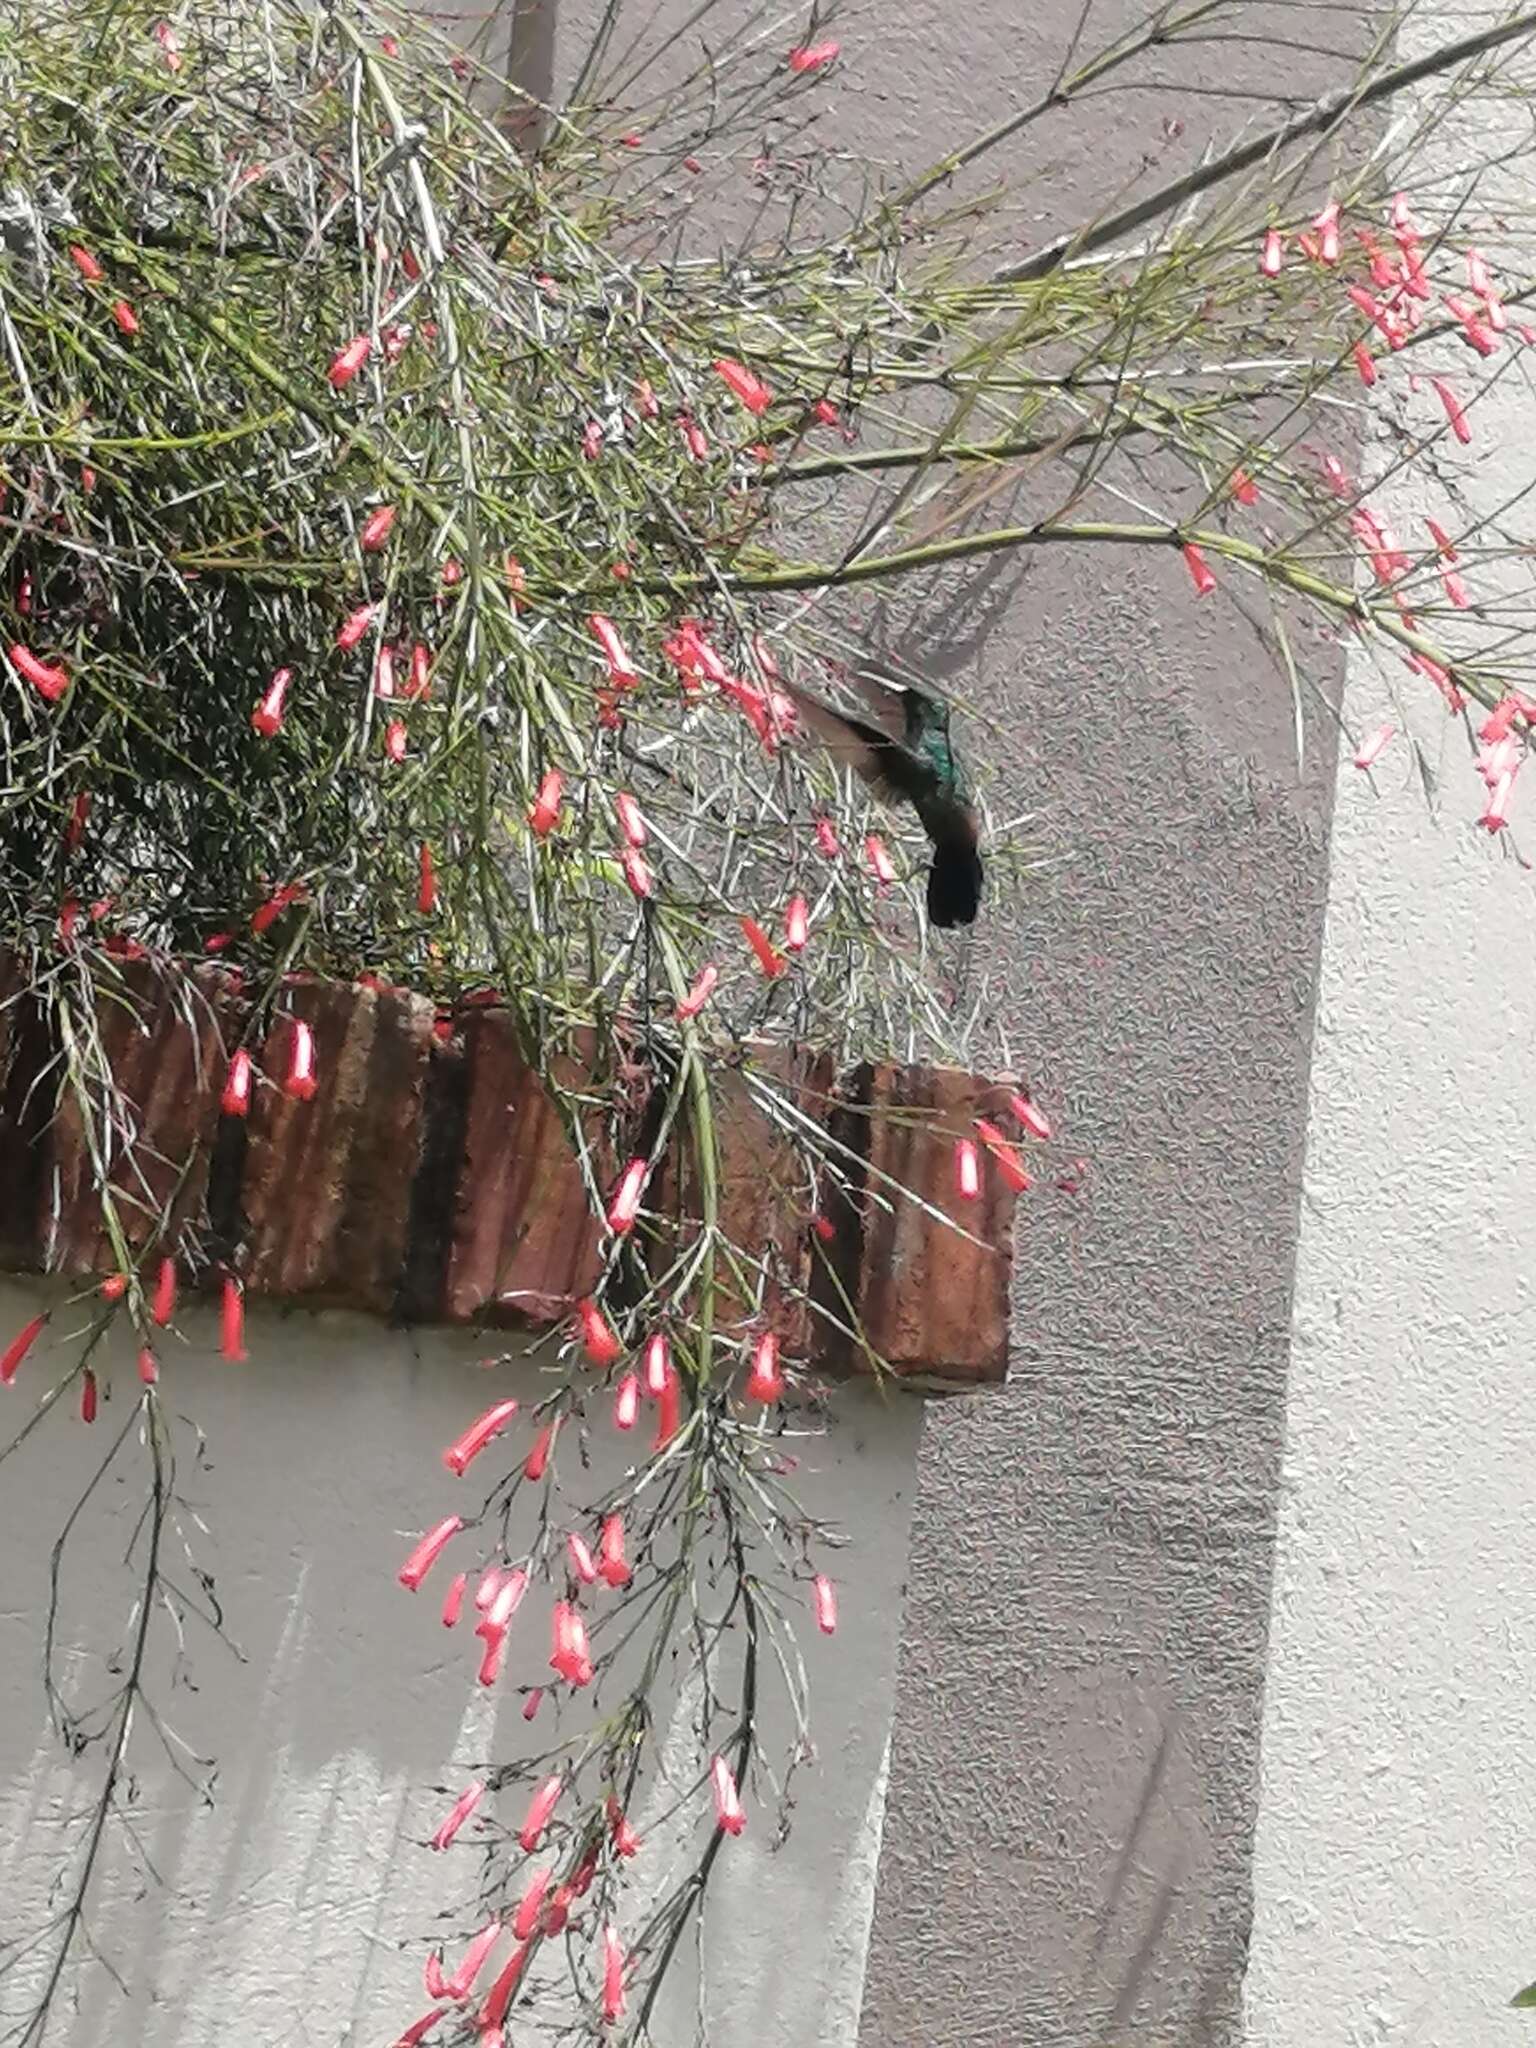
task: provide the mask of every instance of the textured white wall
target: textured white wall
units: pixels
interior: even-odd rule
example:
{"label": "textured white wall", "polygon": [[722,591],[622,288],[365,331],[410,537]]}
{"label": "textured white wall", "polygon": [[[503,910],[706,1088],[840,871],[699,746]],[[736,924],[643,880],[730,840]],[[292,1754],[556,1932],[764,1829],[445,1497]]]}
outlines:
{"label": "textured white wall", "polygon": [[[1345,708],[1356,732],[1406,719],[1440,785],[1432,807],[1401,734],[1370,781],[1342,757],[1313,1069],[1255,1874],[1257,1908],[1246,2006],[1252,2048],[1305,2048],[1351,2042],[1470,2048],[1523,2038],[1521,2017],[1500,2010],[1536,1972],[1536,1774],[1536,1571],[1531,1567],[1536,1475],[1536,1294],[1529,1247],[1536,1192],[1536,1031],[1532,1031],[1536,893],[1524,861],[1536,848],[1536,789],[1527,770],[1509,843],[1491,841],[1472,824],[1482,799],[1464,734],[1428,684],[1388,664],[1391,680],[1356,658]],[[1533,480],[1528,376],[1515,373],[1473,412],[1474,445],[1445,462],[1474,517],[1494,515]],[[1470,522],[1441,487],[1374,492],[1409,547],[1425,546],[1424,512],[1457,532]],[[1467,570],[1473,595],[1514,594],[1528,626],[1536,596],[1529,567]],[[1497,111],[1481,105],[1440,156],[1500,145]],[[1467,350],[1452,345],[1434,363],[1469,393],[1479,374]],[[1378,431],[1361,458],[1372,475],[1392,458],[1392,442]],[[1409,402],[1417,426],[1441,417],[1428,388]],[[1517,505],[1504,523],[1513,536],[1530,536],[1530,512]],[[1439,15],[1435,34],[1464,29],[1461,16]]]}
{"label": "textured white wall", "polygon": [[[478,1858],[467,1835],[444,1857],[421,1846],[470,1771],[521,1754],[527,1734],[514,1686],[547,1676],[547,1603],[529,1597],[497,1692],[478,1690],[467,1620],[450,1636],[438,1622],[443,1566],[413,1601],[392,1576],[416,1532],[461,1502],[437,1454],[496,1393],[532,1387],[534,1367],[485,1373],[468,1338],[414,1339],[349,1317],[251,1316],[249,1365],[221,1363],[206,1322],[166,1369],[170,1400],[206,1432],[206,1463],[184,1463],[179,1483],[207,1530],[185,1523],[198,1561],[211,1567],[242,1660],[195,1630],[179,1672],[160,1664],[150,1695],[177,1735],[219,1766],[213,1806],[204,1810],[174,1775],[147,1724],[134,1737],[136,1848],[115,1828],[89,1936],[127,1985],[92,1970],[49,2038],[76,2048],[204,2048],[236,2038],[271,2048],[381,2048],[425,2006],[420,1971],[437,1912],[473,1932]],[[771,2018],[796,2048],[839,2048],[854,2038],[873,1886],[918,1402],[858,1387],[840,1393],[827,1433],[797,1438],[801,1499],[851,1538],[831,1567],[841,1586],[840,1632],[830,1641],[800,1629],[814,1693],[816,1761],[801,1772],[790,1839],[776,1851],[771,1814],[760,1812],[721,1858],[710,1903],[703,2035],[714,2048],[760,2041]],[[126,1410],[113,1400],[92,1429],[57,1411],[0,1478],[0,1937],[20,1941],[39,1927],[101,1768],[94,1752],[78,1767],[63,1757],[46,1719],[39,1650],[49,1545]],[[142,1490],[112,1480],[99,1495],[65,1564],[65,1663],[89,1693],[105,1685],[93,1646],[119,1641],[132,1593],[120,1559]],[[41,1952],[0,1977],[0,2034],[28,2007]],[[36,1356],[3,1402],[7,1438],[47,1383],[47,1354]],[[0,1285],[0,1330],[11,1331],[32,1311],[34,1293]],[[659,1835],[631,1868],[642,1892],[670,1853]],[[686,1999],[666,2020],[661,2037],[682,2045],[695,2035]],[[603,1418],[593,1435],[600,1468],[618,1443]],[[777,1766],[784,1728],[770,1716],[766,1750]],[[528,1794],[506,1793],[503,1813],[517,1824]]]}

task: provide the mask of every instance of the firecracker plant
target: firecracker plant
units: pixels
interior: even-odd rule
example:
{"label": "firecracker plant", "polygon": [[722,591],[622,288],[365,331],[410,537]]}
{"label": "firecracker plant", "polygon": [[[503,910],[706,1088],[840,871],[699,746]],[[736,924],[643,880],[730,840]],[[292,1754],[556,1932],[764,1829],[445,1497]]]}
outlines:
{"label": "firecracker plant", "polygon": [[[872,796],[829,730],[943,694],[887,642],[877,672],[845,592],[1002,551],[1065,546],[1181,555],[1197,598],[1242,601],[1285,689],[1320,684],[1348,635],[1468,727],[1482,827],[1505,836],[1536,697],[1518,521],[1465,518],[1445,453],[1475,438],[1481,391],[1531,374],[1530,279],[1518,220],[1479,240],[1476,166],[1425,169],[1444,118],[1470,94],[1515,93],[1536,10],[1498,9],[1462,39],[1426,36],[1416,7],[1381,18],[1335,94],[1214,148],[1195,169],[1023,257],[962,177],[993,150],[1154,50],[1176,64],[1238,11],[1229,0],[1159,6],[1133,36],[1070,57],[1037,105],[835,218],[840,158],[813,125],[818,93],[859,55],[842,25],[813,18],[796,44],[741,11],[662,94],[606,22],[568,106],[513,120],[479,66],[414,18],[366,2],[9,0],[0,18],[0,650],[4,650],[0,936],[51,1050],[48,1082],[80,1128],[116,1269],[28,1324],[0,1360],[25,1407],[2,1456],[47,1458],[51,1422],[116,1414],[103,1466],[144,1485],[136,1600],[108,1699],[83,1709],[46,1662],[59,1735],[101,1773],[57,1915],[28,1946],[23,2044],[65,2033],[101,1845],[129,1809],[149,1638],[180,1623],[165,1548],[191,1542],[177,1478],[196,1370],[165,1400],[164,1351],[187,1298],[215,1295],[227,1360],[245,1355],[241,1273],[192,1218],[162,1232],[130,1170],[137,1120],[104,1047],[102,1017],[153,978],[217,1056],[227,1122],[268,1089],[311,1103],[329,1079],[292,1001],[307,976],[412,988],[455,1010],[484,994],[504,1005],[583,1166],[606,1257],[532,1409],[502,1394],[444,1452],[454,1503],[423,1487],[421,1542],[387,1566],[474,1643],[465,1683],[519,1684],[552,1729],[546,1754],[460,1786],[432,1846],[472,1841],[495,1808],[477,1926],[425,1958],[427,2007],[400,2042],[499,2044],[530,2009],[553,2038],[649,2041],[657,1991],[734,1836],[772,1821],[776,1767],[757,1739],[763,1688],[781,1687],[808,1726],[795,1627],[836,1628],[831,1552],[799,1506],[772,1427],[802,1380],[769,1315],[764,1247],[732,1240],[720,1208],[720,1100],[749,1040],[810,1042],[837,1057],[958,1057],[1005,1072],[976,932],[1026,872],[1019,819],[991,815],[983,717],[945,791],[963,793],[985,864],[980,922],[927,917],[932,803]],[[655,1688],[683,1668],[698,1692],[696,1768],[675,1803],[701,1830],[687,1879],[637,1908],[632,1804],[656,1767]],[[1050,1125],[1022,1084],[1010,1115],[957,1146],[958,1192],[1053,1181]],[[786,1091],[751,1068],[755,1103],[800,1152],[810,1213],[836,1198],[846,1161]],[[710,180],[753,196],[754,217],[724,259],[672,233]],[[1440,493],[1422,531],[1395,533],[1371,495],[1400,471]],[[562,1442],[599,1428],[631,1445],[624,1481],[602,1492]],[[110,1386],[104,1337],[128,1324],[137,1376]],[[226,1043],[214,990],[241,991],[244,1035]],[[1003,489],[1026,486],[1030,516],[989,524]],[[1387,726],[1347,742],[1367,771],[1394,737]],[[859,1344],[853,1307],[816,1299]]]}

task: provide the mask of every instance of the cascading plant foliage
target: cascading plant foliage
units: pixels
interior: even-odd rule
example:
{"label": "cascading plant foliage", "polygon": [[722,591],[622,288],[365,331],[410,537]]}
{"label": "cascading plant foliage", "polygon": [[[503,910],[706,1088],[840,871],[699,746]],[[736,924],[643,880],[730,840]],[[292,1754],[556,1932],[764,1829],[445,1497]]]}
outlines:
{"label": "cascading plant foliage", "polygon": [[[1516,550],[1497,520],[1460,532],[1453,494],[1427,540],[1394,535],[1351,472],[1360,407],[1391,408],[1394,468],[1423,468],[1473,429],[1477,381],[1526,374],[1518,234],[1489,262],[1453,180],[1415,176],[1442,116],[1469,90],[1496,94],[1536,21],[1516,8],[1418,58],[1379,35],[1337,92],[1025,258],[1009,251],[1004,210],[950,195],[971,164],[1153,50],[1193,53],[1234,7],[1167,4],[1101,52],[1075,51],[1040,103],[820,229],[839,163],[808,125],[781,159],[742,140],[809,113],[846,57],[819,22],[791,52],[753,17],[651,99],[608,14],[571,106],[543,113],[537,153],[484,72],[417,19],[367,2],[11,0],[0,14],[0,685],[0,940],[46,1019],[59,1089],[84,1128],[117,1271],[56,1370],[12,1449],[47,1455],[37,1422],[74,1387],[94,1419],[102,1335],[126,1318],[143,1361],[115,1454],[148,1489],[125,1678],[87,1734],[108,1759],[67,1908],[34,1951],[23,2041],[40,2041],[73,1970],[97,1849],[123,1806],[146,1634],[167,1606],[160,1546],[178,1515],[176,1424],[155,1375],[166,1266],[206,1273],[196,1223],[165,1242],[121,1175],[136,1121],[101,1044],[102,1005],[132,1000],[127,963],[145,963],[201,1033],[219,1029],[200,973],[212,959],[244,978],[250,1038],[219,1048],[231,1117],[257,1088],[324,1090],[300,1024],[281,1072],[249,1066],[301,975],[400,983],[451,1006],[494,990],[583,1158],[610,1252],[528,1442],[486,1502],[505,1542],[480,1562],[490,1679],[521,1654],[512,1615],[534,1585],[556,1598],[557,1669],[578,1719],[593,1678],[620,1699],[528,1775],[535,1809],[492,1859],[483,1932],[408,2039],[490,2042],[530,1998],[558,2035],[646,2039],[657,1988],[765,1768],[755,1736],[767,1652],[805,1723],[786,1602],[835,1625],[835,1594],[760,1423],[797,1383],[760,1316],[768,1263],[720,1221],[718,1101],[749,1037],[808,1041],[849,1057],[934,1055],[1002,1063],[976,937],[929,932],[920,911],[925,849],[914,818],[872,803],[800,715],[807,686],[867,717],[882,698],[844,594],[999,551],[1070,545],[1182,553],[1198,596],[1243,592],[1281,676],[1306,687],[1307,647],[1350,630],[1480,728],[1488,828],[1503,829],[1536,690],[1530,633],[1475,592]],[[694,1868],[638,1920],[626,1913],[627,1803],[654,1764],[650,1693],[680,1642],[702,1680],[697,1797],[717,1822]],[[624,1488],[581,1504],[592,1544],[561,1544],[551,1492],[523,1549],[512,1546],[511,1501],[559,1458],[558,1427],[616,1391],[661,1419]],[[727,254],[675,246],[671,229],[717,169],[758,208]],[[761,1077],[759,1103],[804,1154],[808,1188],[838,1181],[838,1150]],[[701,1212],[686,1232],[647,1201],[652,1160],[682,1145]],[[603,1146],[564,1059],[579,1032],[611,1075]],[[991,902],[1017,888],[1025,865],[1009,819],[986,832]],[[1044,1127],[1027,1098],[981,1168],[1017,1174],[1014,1140]],[[1415,114],[1374,149],[1380,110],[1411,89]],[[896,647],[881,650],[885,679],[937,689]],[[1028,519],[985,523],[1003,490],[1028,486]],[[239,1352],[239,1277],[223,1274],[226,1347]],[[492,1452],[510,1418],[493,1411],[462,1460]],[[988,820],[983,720],[965,727]],[[604,1585],[606,1651],[583,1616]],[[0,1367],[17,1378],[40,1324]]]}

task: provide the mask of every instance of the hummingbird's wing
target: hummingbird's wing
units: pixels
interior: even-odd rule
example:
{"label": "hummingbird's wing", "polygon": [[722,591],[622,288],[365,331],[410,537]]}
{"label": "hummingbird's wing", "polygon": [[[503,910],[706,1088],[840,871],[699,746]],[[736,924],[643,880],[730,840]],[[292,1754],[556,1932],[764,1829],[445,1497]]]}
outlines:
{"label": "hummingbird's wing", "polygon": [[793,699],[804,723],[828,753],[842,765],[850,767],[873,791],[885,798],[902,797],[917,805],[933,794],[938,782],[933,770],[893,736],[871,722],[838,709],[816,693],[796,683],[781,681],[778,686]]}

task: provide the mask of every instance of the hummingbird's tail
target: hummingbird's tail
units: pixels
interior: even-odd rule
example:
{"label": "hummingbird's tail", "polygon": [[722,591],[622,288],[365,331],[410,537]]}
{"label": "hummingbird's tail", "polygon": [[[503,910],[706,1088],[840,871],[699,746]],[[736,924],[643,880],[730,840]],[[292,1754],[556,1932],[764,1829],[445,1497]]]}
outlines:
{"label": "hummingbird's tail", "polygon": [[955,830],[934,836],[934,851],[927,882],[926,903],[930,924],[941,929],[972,925],[978,913],[983,886],[983,867],[973,832]]}

